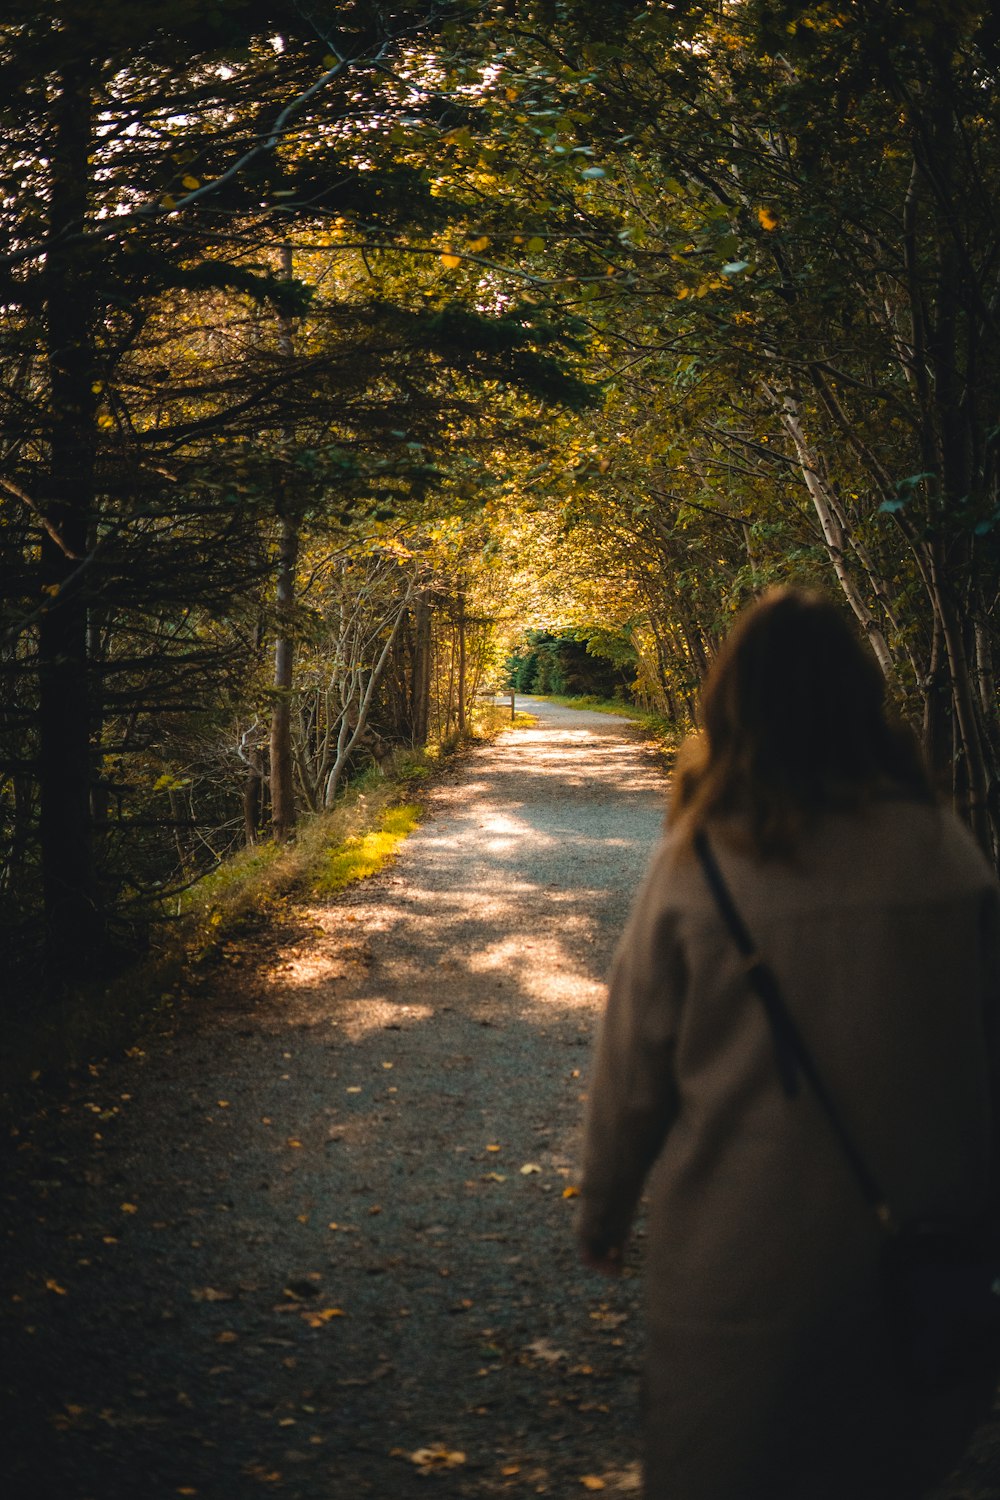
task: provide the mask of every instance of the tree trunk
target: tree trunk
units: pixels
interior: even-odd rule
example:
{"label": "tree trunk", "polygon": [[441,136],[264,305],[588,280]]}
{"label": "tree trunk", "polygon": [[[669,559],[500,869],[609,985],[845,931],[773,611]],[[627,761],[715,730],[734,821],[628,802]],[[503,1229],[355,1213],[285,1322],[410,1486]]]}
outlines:
{"label": "tree trunk", "polygon": [[466,701],[467,675],[467,652],[465,598],[464,588],[460,586],[458,595],[457,608],[458,654],[457,701],[457,725],[459,733],[465,735],[467,728]]}
{"label": "tree trunk", "polygon": [[414,657],[411,690],[412,712],[412,742],[414,746],[422,746],[427,743],[429,727],[432,637],[431,632],[431,609],[426,593],[418,594],[414,608]]}
{"label": "tree trunk", "polygon": [[298,526],[294,519],[285,516],[281,522],[275,598],[278,634],[275,645],[274,694],[270,733],[270,762],[271,818],[273,835],[279,843],[293,837],[296,824],[294,769],[291,736],[291,695],[293,683],[294,649],[291,620],[295,598],[295,574],[298,552]]}
{"label": "tree trunk", "polygon": [[940,560],[934,548],[932,555],[932,576],[935,586],[935,607],[939,617],[953,698],[958,739],[964,771],[968,821],[985,852],[996,859],[996,833],[989,807],[989,776],[986,751],[976,712],[975,690],[959,617],[942,575]]}
{"label": "tree trunk", "polygon": [[[270,735],[270,769],[272,829],[275,840],[283,843],[293,836],[296,824],[296,811],[291,723],[291,698],[294,668],[293,622],[299,538],[298,520],[288,511],[282,482],[279,498],[280,531],[275,600],[277,623],[275,650],[274,693]],[[292,335],[290,319],[282,315],[279,339],[280,351],[289,357],[292,353]],[[285,244],[281,249],[281,266],[284,277],[291,280],[292,270],[291,248]]]}
{"label": "tree trunk", "polygon": [[782,422],[793,443],[800,470],[817,515],[826,548],[843,593],[866,635],[884,676],[891,681],[896,677],[895,667],[884,634],[864,600],[847,566],[845,554],[845,539],[842,514],[827,493],[815,459],[803,433],[797,403],[792,395],[786,392],[779,397],[767,389],[767,394],[780,412]]}
{"label": "tree trunk", "polygon": [[48,492],[42,503],[58,541],[44,527],[40,547],[40,595],[48,597],[38,630],[40,840],[45,916],[45,969],[47,988],[54,994],[89,966],[102,944],[102,922],[95,880],[90,802],[91,760],[91,681],[87,649],[87,605],[81,578],[73,579],[86,555],[94,508],[96,377],[91,294],[87,266],[69,241],[83,229],[87,214],[92,112],[88,77],[65,79],[55,109],[55,132],[52,147],[51,244],[45,270],[45,333],[52,415]]}
{"label": "tree trunk", "polygon": [[244,781],[243,804],[245,841],[248,846],[256,844],[261,826],[264,777],[262,755],[256,747],[248,749],[246,758],[248,767]]}

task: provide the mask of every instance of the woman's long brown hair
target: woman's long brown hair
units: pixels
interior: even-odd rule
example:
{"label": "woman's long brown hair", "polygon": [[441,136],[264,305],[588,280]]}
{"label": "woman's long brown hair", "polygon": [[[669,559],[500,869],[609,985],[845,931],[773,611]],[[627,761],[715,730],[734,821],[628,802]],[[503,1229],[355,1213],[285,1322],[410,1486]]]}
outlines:
{"label": "woman's long brown hair", "polygon": [[934,800],[915,738],[904,726],[889,722],[886,713],[884,679],[875,661],[838,608],[821,596],[795,589],[771,590],[742,613],[709,670],[701,695],[702,730],[682,746],[674,781],[669,821],[689,836],[710,818],[726,822],[761,856],[791,853],[805,832],[826,811],[859,809],[878,795],[895,794],[927,802]]}

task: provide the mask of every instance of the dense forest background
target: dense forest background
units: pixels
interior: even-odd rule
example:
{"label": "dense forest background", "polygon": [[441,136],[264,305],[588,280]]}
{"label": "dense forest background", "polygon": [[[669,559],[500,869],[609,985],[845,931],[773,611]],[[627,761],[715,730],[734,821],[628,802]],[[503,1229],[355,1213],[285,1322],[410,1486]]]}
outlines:
{"label": "dense forest background", "polygon": [[334,806],[347,780],[396,752],[465,731],[477,692],[507,685],[624,693],[686,727],[700,677],[736,609],[768,584],[795,580],[832,592],[855,617],[939,778],[994,858],[1000,849],[1000,732],[993,664],[999,570],[1000,20],[986,0],[841,0],[805,5],[780,1],[316,0],[8,0],[0,27],[0,288],[0,909],[9,974],[56,995],[131,955],[179,892],[241,845],[291,839],[301,818]]}

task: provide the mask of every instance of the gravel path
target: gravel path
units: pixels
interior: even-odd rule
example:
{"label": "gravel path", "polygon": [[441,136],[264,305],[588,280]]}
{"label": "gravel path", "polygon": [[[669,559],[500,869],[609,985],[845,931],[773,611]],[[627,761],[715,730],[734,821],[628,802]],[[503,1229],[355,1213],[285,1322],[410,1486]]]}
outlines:
{"label": "gravel path", "polygon": [[300,910],[290,928],[242,950],[130,1056],[97,1068],[14,1132],[6,1195],[3,1303],[6,1497],[112,1500],[188,1495],[228,1500],[268,1493],[301,1500],[426,1496],[428,1483],[454,1496],[636,1492],[638,1339],[635,1272],[609,1287],[578,1267],[572,1239],[574,1169],[588,1050],[611,950],[662,817],[663,771],[627,722],[528,702],[539,722],[470,753],[430,795],[428,815],[390,870],[330,904]]}

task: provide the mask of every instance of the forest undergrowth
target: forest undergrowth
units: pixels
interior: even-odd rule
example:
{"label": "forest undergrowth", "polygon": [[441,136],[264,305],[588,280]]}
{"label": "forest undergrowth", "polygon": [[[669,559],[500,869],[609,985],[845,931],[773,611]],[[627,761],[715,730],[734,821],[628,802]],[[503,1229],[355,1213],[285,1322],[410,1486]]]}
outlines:
{"label": "forest undergrowth", "polygon": [[[270,927],[294,926],[296,906],[305,900],[333,895],[381,870],[422,818],[421,790],[473,745],[489,741],[510,724],[509,710],[486,702],[475,706],[466,735],[455,733],[418,750],[398,750],[354,777],[333,808],[302,820],[296,838],[280,844],[269,839],[236,852],[177,896],[152,930],[149,952],[109,981],[77,988],[61,1002],[38,1008],[26,1004],[8,1017],[8,1043],[0,1062],[0,1109],[16,1111],[25,1092],[48,1080],[57,1080],[133,1042],[158,1015],[206,977],[234,960],[242,941]],[[515,722],[524,726],[531,718],[519,712]]]}

